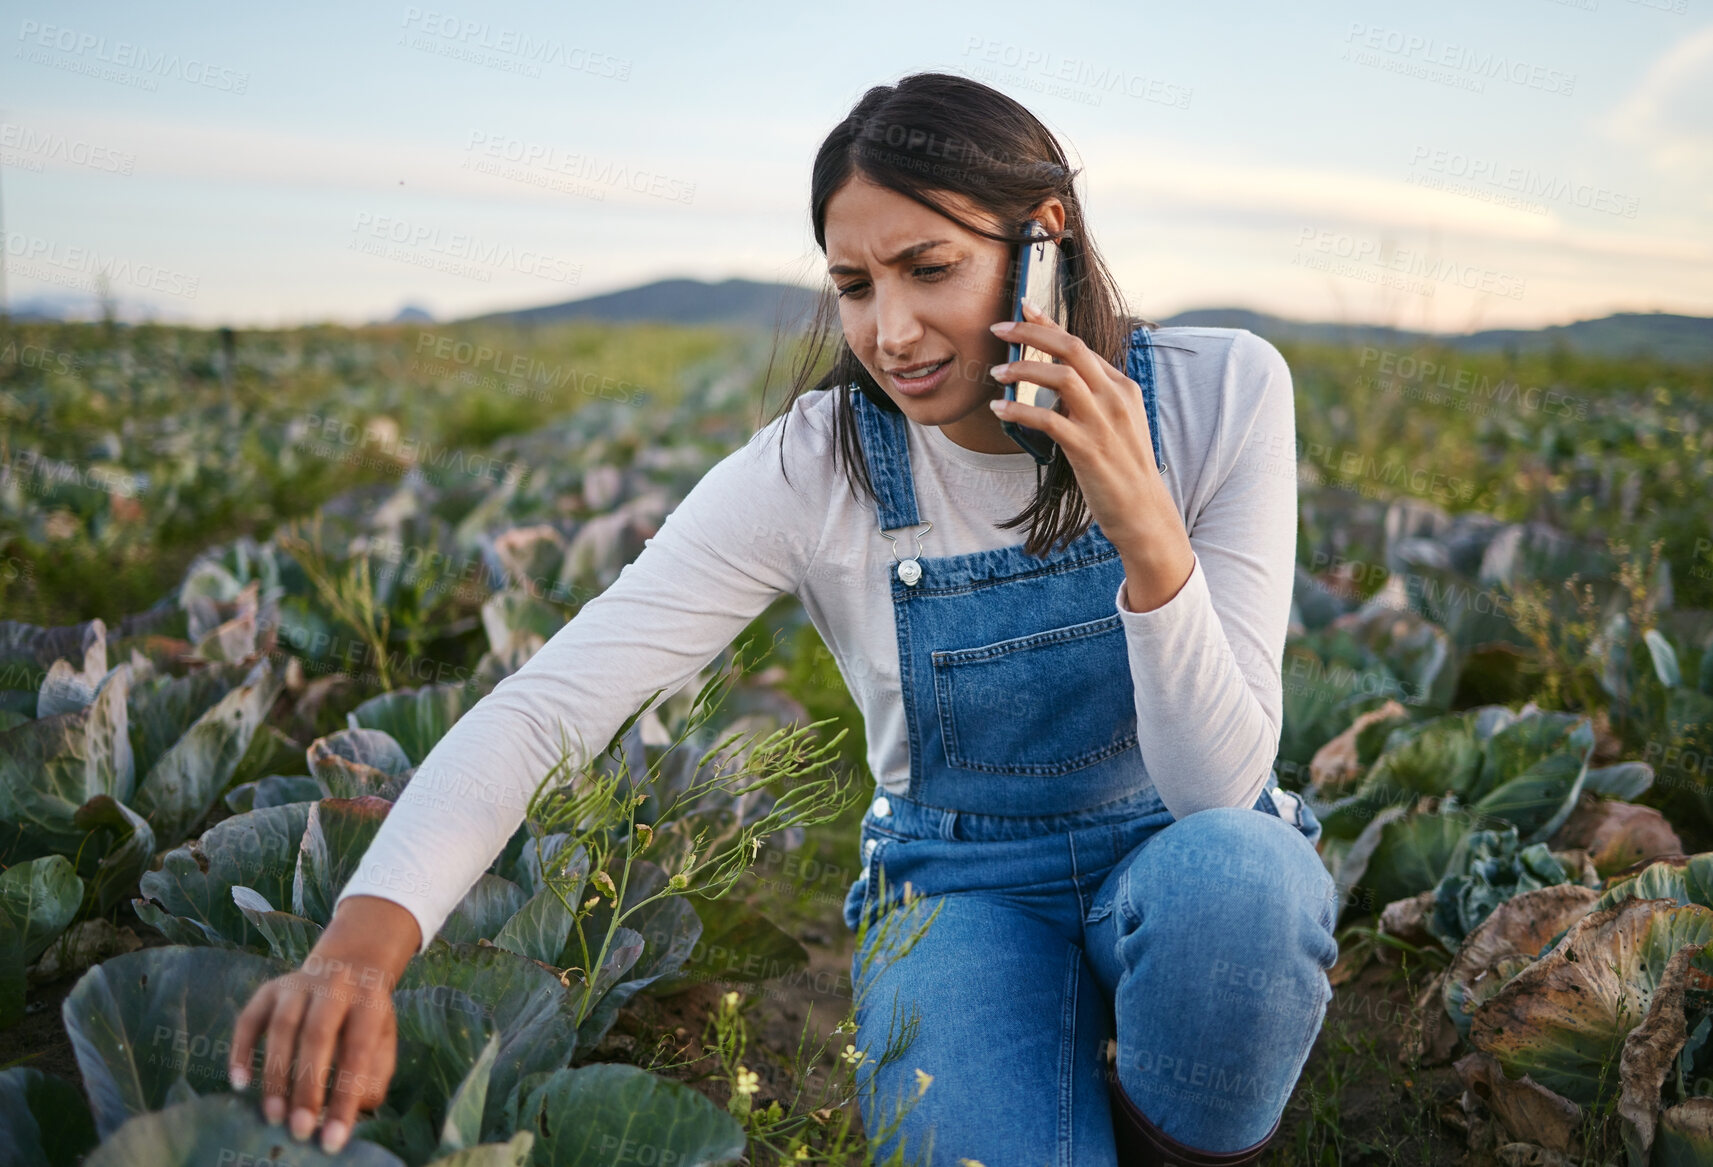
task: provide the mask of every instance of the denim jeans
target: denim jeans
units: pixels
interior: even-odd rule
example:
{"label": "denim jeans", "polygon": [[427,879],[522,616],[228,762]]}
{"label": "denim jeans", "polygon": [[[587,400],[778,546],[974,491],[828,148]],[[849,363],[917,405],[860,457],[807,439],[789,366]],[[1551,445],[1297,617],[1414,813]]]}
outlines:
{"label": "denim jeans", "polygon": [[[902,1141],[907,1162],[1100,1166],[1115,1162],[1104,1049],[1116,1039],[1116,1079],[1146,1116],[1175,1140],[1215,1153],[1254,1146],[1280,1116],[1319,1029],[1331,991],[1326,972],[1335,960],[1333,883],[1313,847],[1321,828],[1305,805],[1271,781],[1252,807],[1209,808],[1177,822],[1163,804],[1138,748],[1138,701],[1116,597],[1125,566],[1098,526],[1038,558],[1021,546],[935,556],[931,522],[918,516],[905,417],[863,392],[852,398],[883,537],[894,544],[886,582],[893,602],[911,768],[906,791],[877,796],[861,824],[863,870],[846,895],[844,923],[860,937],[851,967],[859,1029],[852,1044],[868,1055],[857,1071],[865,1131],[883,1159]],[[1134,331],[1124,360],[1143,397],[1157,464],[1163,466],[1152,344],[1144,327]],[[900,956],[883,935],[935,911],[925,935]]]}
{"label": "denim jeans", "polygon": [[[851,1044],[870,1055],[857,1072],[864,1126],[882,1162],[902,1141],[905,1163],[1109,1167],[1116,1162],[1106,1072],[1106,1042],[1116,1036],[1116,1073],[1127,1094],[1167,1135],[1205,1151],[1232,1151],[1252,1146],[1273,1129],[1301,1073],[1332,996],[1326,973],[1337,958],[1332,880],[1312,845],[1320,829],[1308,808],[1269,788],[1252,808],[1216,807],[1175,820],[1151,791],[1104,808],[1061,816],[1025,817],[967,814],[884,794],[863,818],[864,873],[847,894],[845,922],[855,932],[861,912],[895,914],[907,889],[920,905],[895,922],[932,921],[906,956],[863,972],[865,954],[877,947],[872,921],[851,961],[859,1026]],[[912,1012],[920,1019],[901,1058],[880,1065],[889,1040],[897,1041]],[[924,1091],[917,1070],[932,1076]]]}

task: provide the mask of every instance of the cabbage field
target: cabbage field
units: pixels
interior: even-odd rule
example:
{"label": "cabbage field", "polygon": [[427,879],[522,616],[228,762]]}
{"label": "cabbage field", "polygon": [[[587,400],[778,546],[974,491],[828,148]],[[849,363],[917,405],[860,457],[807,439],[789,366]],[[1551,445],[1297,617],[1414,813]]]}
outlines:
{"label": "cabbage field", "polygon": [[[700,476],[765,421],[790,358],[746,331],[572,323],[547,327],[423,325],[233,333],[145,325],[13,324],[0,352],[0,1159],[34,1165],[319,1164],[330,1157],[262,1120],[254,1088],[234,1092],[225,1071],[234,1018],[257,984],[302,962],[392,802],[446,730],[615,578]],[[1713,1163],[1713,370],[1653,361],[1280,344],[1296,378],[1300,523],[1278,775],[1325,824],[1318,848],[1338,887],[1340,955],[1327,1021],[1270,1152],[1274,1163]],[[339,1160],[372,1165],[871,1163],[856,1104],[859,1065],[909,1049],[858,1050],[849,1041],[866,979],[840,915],[869,786],[856,707],[800,604],[785,596],[680,692],[639,711],[583,770],[544,783],[522,827],[396,988],[399,1069]],[[907,908],[885,918],[884,959],[932,924]]]}

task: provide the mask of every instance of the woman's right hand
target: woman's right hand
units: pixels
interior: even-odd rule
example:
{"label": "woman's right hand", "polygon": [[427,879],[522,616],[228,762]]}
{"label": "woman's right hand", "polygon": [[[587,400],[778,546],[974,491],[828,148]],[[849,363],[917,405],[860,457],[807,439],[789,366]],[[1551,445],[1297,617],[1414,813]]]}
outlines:
{"label": "woman's right hand", "polygon": [[233,1087],[246,1089],[258,1038],[265,1037],[263,1113],[276,1126],[286,1117],[289,1099],[291,1134],[301,1142],[314,1132],[331,1070],[333,1074],[321,1142],[327,1153],[337,1153],[349,1138],[358,1110],[380,1106],[395,1068],[398,1036],[390,992],[421,943],[421,928],[406,908],[380,897],[353,895],[339,903],[329,924],[300,969],[262,984],[237,1019],[228,1069]]}

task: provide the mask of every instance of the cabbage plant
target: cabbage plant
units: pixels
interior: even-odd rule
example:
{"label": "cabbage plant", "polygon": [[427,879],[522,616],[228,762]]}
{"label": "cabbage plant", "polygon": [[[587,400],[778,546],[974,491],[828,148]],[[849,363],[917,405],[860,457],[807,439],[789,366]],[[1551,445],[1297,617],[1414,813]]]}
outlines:
{"label": "cabbage plant", "polygon": [[1483,706],[1391,728],[1382,751],[1350,793],[1329,802],[1307,796],[1323,826],[1322,853],[1334,875],[1343,909],[1357,886],[1368,888],[1373,902],[1385,904],[1437,887],[1471,831],[1514,829],[1525,846],[1548,841],[1572,814],[1585,788],[1602,794],[1636,789],[1636,766],[1590,768],[1595,736],[1589,718],[1538,710],[1531,703],[1517,713],[1502,705]]}
{"label": "cabbage plant", "polygon": [[[0,1026],[14,1022],[21,1013],[25,970],[73,919],[104,914],[130,894],[158,848],[183,839],[209,814],[228,785],[261,762],[259,730],[282,685],[263,652],[255,588],[250,588],[228,613],[215,605],[193,615],[198,665],[182,677],[159,673],[152,660],[133,650],[129,660],[109,666],[106,627],[98,618],[84,627],[78,665],[61,656],[41,675],[33,713],[0,733],[0,861],[18,888],[34,888],[22,943],[7,940],[19,930],[11,923],[0,925]],[[23,636],[14,624],[4,638],[26,656],[34,644],[54,642],[45,629]],[[21,893],[8,881],[6,917],[15,918]],[[74,888],[79,897],[68,913],[66,906]],[[64,869],[46,860],[65,859]]]}

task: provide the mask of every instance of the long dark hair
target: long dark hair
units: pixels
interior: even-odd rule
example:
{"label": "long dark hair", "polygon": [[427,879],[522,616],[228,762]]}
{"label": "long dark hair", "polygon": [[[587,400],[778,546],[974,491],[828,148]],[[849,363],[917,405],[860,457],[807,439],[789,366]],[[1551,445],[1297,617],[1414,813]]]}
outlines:
{"label": "long dark hair", "polygon": [[[822,142],[813,164],[810,208],[816,242],[825,256],[825,215],[829,199],[856,174],[917,201],[981,236],[1015,245],[1026,241],[1020,230],[1026,215],[1051,195],[1064,205],[1065,221],[1059,240],[1067,286],[1068,330],[1121,370],[1128,339],[1136,326],[1159,327],[1127,313],[1122,295],[1093,244],[1073,182],[1075,175],[1053,134],[1026,108],[1003,93],[971,79],[946,73],[915,73],[892,86],[872,86]],[[839,321],[837,296],[828,278],[795,366],[790,393],[768,423],[787,415],[803,392],[831,389],[839,395],[833,411],[838,462],[853,493],[877,500],[862,451],[850,386],[854,386],[883,411],[900,412],[846,343]],[[1069,461],[1059,452],[1048,466],[1037,466],[1037,493],[1030,506],[999,525],[1003,530],[1029,523],[1024,552],[1037,558],[1085,533],[1092,519]],[[1017,233],[998,233],[961,218],[940,195],[961,194]],[[831,369],[815,379],[826,344],[837,336]]]}

